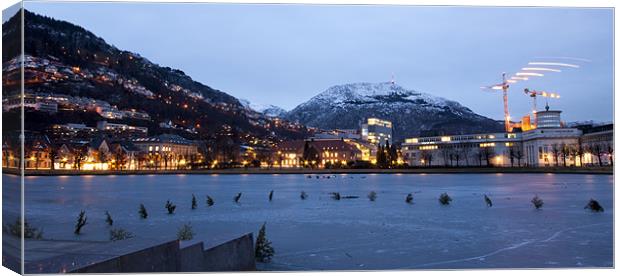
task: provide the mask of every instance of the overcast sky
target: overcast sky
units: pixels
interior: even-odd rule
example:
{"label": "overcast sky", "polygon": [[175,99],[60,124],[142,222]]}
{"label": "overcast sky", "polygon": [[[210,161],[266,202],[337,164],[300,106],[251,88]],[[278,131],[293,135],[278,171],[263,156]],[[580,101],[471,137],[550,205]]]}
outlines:
{"label": "overcast sky", "polygon": [[[535,77],[512,86],[509,95],[509,108],[513,118],[521,117],[531,110],[531,100],[523,92],[524,88],[555,91],[563,96],[558,100],[550,100],[551,108],[562,110],[565,121],[588,120],[611,121],[613,117],[613,13],[612,9],[449,7],[292,5],[194,4],[25,2],[26,9],[82,26],[119,48],[135,52],[158,64],[180,69],[196,80],[240,98],[256,103],[277,105],[289,110],[333,85],[355,82],[386,82],[394,73],[397,84],[457,101],[478,113],[496,119],[502,119],[503,111],[501,93],[481,91],[480,86],[501,82],[501,72],[515,73],[532,61],[549,61],[576,64],[579,68],[561,67],[562,72],[544,72],[544,78]],[[545,100],[538,100],[539,107],[543,107]]]}

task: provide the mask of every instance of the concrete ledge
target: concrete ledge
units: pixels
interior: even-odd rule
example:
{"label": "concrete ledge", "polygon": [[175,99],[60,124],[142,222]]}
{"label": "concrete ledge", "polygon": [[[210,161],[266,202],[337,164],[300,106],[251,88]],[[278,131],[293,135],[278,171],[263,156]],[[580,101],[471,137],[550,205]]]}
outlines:
{"label": "concrete ledge", "polygon": [[[107,241],[47,240],[25,240],[25,272],[29,274],[38,273],[132,273],[155,272],[194,272],[217,271],[256,271],[252,233],[248,233],[231,240],[216,239],[210,241],[211,246],[205,250],[203,241],[183,241],[175,240],[163,242],[148,240],[131,239],[113,242]],[[3,238],[4,248],[13,244],[19,244],[19,239],[11,237]],[[6,259],[4,263],[8,265],[10,261],[20,261],[18,257]],[[5,254],[4,258],[12,256]]]}
{"label": "concrete ledge", "polygon": [[203,263],[204,265],[204,271],[252,271],[256,270],[256,266],[254,252],[254,242],[252,232],[240,237],[229,241],[208,249],[204,251]]}

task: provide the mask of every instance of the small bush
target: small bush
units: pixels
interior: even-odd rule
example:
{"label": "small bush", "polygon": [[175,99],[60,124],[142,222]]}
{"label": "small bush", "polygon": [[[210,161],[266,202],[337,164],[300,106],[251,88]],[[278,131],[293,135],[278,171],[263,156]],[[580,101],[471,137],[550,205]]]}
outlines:
{"label": "small bush", "polygon": [[544,204],[543,200],[536,195],[531,201],[531,202],[537,210],[541,208]]}
{"label": "small bush", "polygon": [[121,228],[115,228],[110,230],[110,238],[109,236],[110,241],[115,241],[128,239],[134,237],[132,233]]}
{"label": "small bush", "polygon": [[[30,225],[26,219],[23,224],[24,224],[24,239],[43,239],[43,231],[37,228]],[[18,217],[14,224],[8,224],[4,229],[8,234],[12,235],[21,239],[22,231],[22,222],[20,217]]]}
{"label": "small bush", "polygon": [[141,219],[145,219],[149,216],[148,215],[147,211],[144,205],[142,204],[140,204],[139,210],[138,212],[140,216]]}
{"label": "small bush", "polygon": [[193,229],[192,228],[191,223],[187,223],[189,224],[185,224],[178,230],[177,237],[180,240],[189,240],[193,239],[194,235]]}
{"label": "small bush", "polygon": [[192,194],[191,209],[193,210],[197,208],[197,202],[196,198],[194,194]]}
{"label": "small bush", "polygon": [[105,211],[106,219],[107,220],[105,220],[108,225],[111,226],[113,225],[113,220],[111,216],[108,211]]}
{"label": "small bush", "polygon": [[590,200],[586,206],[585,205],[584,209],[589,209],[594,212],[604,212],[604,208],[599,204],[599,202],[593,199],[590,199]]}
{"label": "small bush", "polygon": [[214,205],[214,201],[211,197],[207,195],[207,201],[206,201],[208,206],[212,206]]}
{"label": "small bush", "polygon": [[445,192],[440,195],[439,200],[440,204],[445,205],[449,205],[452,200],[452,198]]}
{"label": "small bush", "polygon": [[275,251],[271,245],[271,243],[266,237],[266,224],[264,223],[260,229],[257,237],[255,249],[255,257],[257,261],[265,263],[265,262],[269,262],[275,253]]}
{"label": "small bush", "polygon": [[238,193],[234,198],[234,202],[237,203],[239,203],[239,201],[241,197],[242,193]]}
{"label": "small bush", "polygon": [[309,196],[304,192],[306,191],[302,191],[300,195],[300,197],[303,201],[304,200]]}
{"label": "small bush", "polygon": [[166,203],[165,207],[167,210],[169,215],[172,214],[174,214],[175,208],[176,210],[176,205],[175,205],[171,202],[168,200]]}
{"label": "small bush", "polygon": [[269,201],[272,201],[273,197],[273,195],[274,191],[272,189],[269,194]]}
{"label": "small bush", "polygon": [[493,204],[492,203],[491,199],[486,195],[484,195],[484,199],[486,204],[488,207],[492,207]]}
{"label": "small bush", "polygon": [[331,193],[333,199],[336,200],[340,200],[341,198],[341,196],[339,192],[333,192],[335,193]]}
{"label": "small bush", "polygon": [[74,230],[74,234],[79,235],[81,234],[81,230],[87,223],[87,218],[83,209],[78,216]]}
{"label": "small bush", "polygon": [[370,201],[375,201],[377,197],[377,193],[375,191],[371,191],[368,195],[367,197],[368,197]]}
{"label": "small bush", "polygon": [[411,193],[409,193],[406,197],[406,203],[411,204],[413,201],[413,197]]}

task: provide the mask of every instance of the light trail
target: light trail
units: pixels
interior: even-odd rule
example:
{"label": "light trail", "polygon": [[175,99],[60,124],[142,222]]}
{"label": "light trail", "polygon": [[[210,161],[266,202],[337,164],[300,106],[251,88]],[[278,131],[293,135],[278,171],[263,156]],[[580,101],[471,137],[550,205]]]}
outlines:
{"label": "light trail", "polygon": [[525,71],[542,71],[557,72],[561,72],[561,70],[557,69],[548,68],[538,67],[525,67],[521,69]]}
{"label": "light trail", "polygon": [[522,77],[512,76],[511,79],[516,80],[523,80],[525,81],[529,79],[530,78],[524,77]]}
{"label": "light trail", "polygon": [[524,72],[519,72],[515,74],[517,75],[515,76],[534,76],[541,77],[545,75],[540,73]]}
{"label": "light trail", "polygon": [[562,59],[578,61],[585,62],[592,62],[592,60],[584,58],[572,57],[554,57],[546,56],[542,56],[540,57],[536,57],[534,58],[547,59]]}
{"label": "light trail", "polygon": [[555,66],[559,66],[575,68],[579,68],[579,65],[565,63],[547,62],[529,62],[528,65],[542,65]]}

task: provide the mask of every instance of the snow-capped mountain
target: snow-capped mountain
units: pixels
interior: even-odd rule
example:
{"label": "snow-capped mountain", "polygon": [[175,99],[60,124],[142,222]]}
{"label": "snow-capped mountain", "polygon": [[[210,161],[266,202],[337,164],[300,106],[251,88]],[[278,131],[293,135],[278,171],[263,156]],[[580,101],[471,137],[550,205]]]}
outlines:
{"label": "snow-capped mountain", "polygon": [[265,116],[272,117],[278,117],[282,118],[286,114],[286,110],[280,107],[273,105],[267,104],[251,103],[249,100],[245,99],[239,99],[240,103],[245,107],[254,111],[264,114]]}
{"label": "snow-capped mountain", "polygon": [[394,128],[394,136],[396,140],[423,135],[460,134],[493,131],[502,131],[502,125],[494,120],[477,114],[457,102],[434,96],[429,94],[407,89],[390,82],[383,83],[357,83],[333,86],[287,113],[286,119],[299,122],[308,126],[330,129],[335,128],[358,128],[364,119],[370,117],[375,117],[392,121]]}

